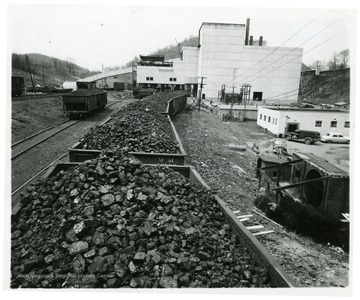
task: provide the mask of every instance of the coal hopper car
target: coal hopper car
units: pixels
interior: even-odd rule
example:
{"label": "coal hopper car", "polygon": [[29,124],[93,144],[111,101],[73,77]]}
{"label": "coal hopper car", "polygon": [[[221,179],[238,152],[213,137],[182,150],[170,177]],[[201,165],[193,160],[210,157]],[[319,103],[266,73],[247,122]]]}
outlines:
{"label": "coal hopper car", "polygon": [[11,80],[12,86],[11,91],[12,97],[21,96],[24,92],[24,86],[25,88],[24,81],[24,77],[17,76],[13,76],[11,77],[12,81]]}
{"label": "coal hopper car", "polygon": [[72,119],[81,118],[86,116],[96,111],[104,108],[107,104],[107,92],[97,89],[96,88],[95,84],[87,83],[81,83],[77,82],[77,90],[63,96],[63,108],[65,115]]}

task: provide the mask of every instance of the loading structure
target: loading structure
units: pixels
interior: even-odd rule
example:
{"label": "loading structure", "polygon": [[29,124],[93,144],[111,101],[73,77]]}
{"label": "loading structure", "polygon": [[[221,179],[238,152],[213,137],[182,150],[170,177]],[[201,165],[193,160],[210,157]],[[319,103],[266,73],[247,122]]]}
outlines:
{"label": "loading structure", "polygon": [[265,154],[259,155],[257,173],[260,186],[266,184],[266,188],[276,193],[278,199],[281,193],[285,193],[307,205],[314,207],[314,209],[321,210],[334,218],[338,219],[342,218],[344,213],[349,213],[349,174],[330,163],[326,160],[311,153],[294,153],[292,159],[283,158],[273,154]]}

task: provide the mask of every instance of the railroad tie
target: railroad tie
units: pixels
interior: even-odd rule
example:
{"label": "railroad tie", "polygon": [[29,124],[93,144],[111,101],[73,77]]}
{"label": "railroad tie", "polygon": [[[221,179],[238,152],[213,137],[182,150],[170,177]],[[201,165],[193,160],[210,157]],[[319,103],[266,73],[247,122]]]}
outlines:
{"label": "railroad tie", "polygon": [[269,231],[264,231],[253,233],[253,236],[263,235],[271,233],[273,233],[276,231],[272,230],[267,230]]}
{"label": "railroad tie", "polygon": [[252,214],[248,214],[250,215],[245,215],[237,216],[238,219],[249,218],[253,216]]}
{"label": "railroad tie", "polygon": [[249,230],[255,230],[264,228],[264,226],[262,225],[255,225],[251,226],[247,226],[246,228]]}

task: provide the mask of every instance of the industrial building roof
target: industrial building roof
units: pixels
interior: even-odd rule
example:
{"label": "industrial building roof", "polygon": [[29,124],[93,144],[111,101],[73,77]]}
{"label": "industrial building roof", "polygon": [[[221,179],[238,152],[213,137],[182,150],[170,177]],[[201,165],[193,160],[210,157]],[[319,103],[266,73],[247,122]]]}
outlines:
{"label": "industrial building roof", "polygon": [[281,111],[295,111],[314,112],[322,112],[326,113],[331,112],[335,112],[348,113],[350,112],[345,110],[329,109],[324,109],[308,108],[304,108],[284,107],[271,107],[268,106],[264,107],[264,108],[272,110]]}
{"label": "industrial building roof", "polygon": [[261,160],[265,162],[269,162],[279,164],[286,162],[288,161],[284,158],[278,156],[272,153],[261,153],[257,155]]}
{"label": "industrial building roof", "polygon": [[315,155],[311,153],[294,153],[294,156],[296,156],[303,159],[308,162],[317,166],[320,168],[328,175],[346,177],[350,176],[349,175],[349,174],[343,170],[330,163],[326,160]]}
{"label": "industrial building roof", "polygon": [[76,81],[83,82],[94,82],[101,79],[109,77],[118,76],[118,75],[127,74],[132,72],[132,68],[130,67],[126,67],[128,68],[123,68],[119,70],[109,71],[108,71],[94,75],[81,79],[80,79]]}
{"label": "industrial building roof", "polygon": [[162,55],[140,55],[140,57],[142,61],[159,62],[164,62],[164,56]]}
{"label": "industrial building roof", "polygon": [[226,26],[230,26],[245,27],[245,24],[228,23],[223,23],[211,22],[203,22],[200,28],[204,25],[215,25]]}
{"label": "industrial building roof", "polygon": [[97,89],[79,89],[67,95],[72,96],[76,96],[80,97],[85,96],[89,96],[101,94],[106,93],[105,91]]}

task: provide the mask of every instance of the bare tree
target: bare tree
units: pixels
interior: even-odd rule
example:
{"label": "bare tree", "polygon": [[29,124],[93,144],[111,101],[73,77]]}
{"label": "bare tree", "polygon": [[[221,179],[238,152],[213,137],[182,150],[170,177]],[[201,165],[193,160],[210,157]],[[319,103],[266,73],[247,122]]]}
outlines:
{"label": "bare tree", "polygon": [[339,55],[339,67],[342,68],[348,68],[349,66],[349,50],[347,49],[345,50],[340,51],[338,57]]}
{"label": "bare tree", "polygon": [[318,60],[314,61],[311,65],[310,63],[309,67],[314,70],[322,71],[326,69],[326,65],[325,62],[324,62],[320,60]]}
{"label": "bare tree", "polygon": [[349,66],[349,51],[350,50],[346,49],[339,52],[334,52],[333,55],[332,59],[329,61],[327,65],[329,70],[341,69],[348,68]]}
{"label": "bare tree", "polygon": [[313,73],[308,73],[302,72],[300,78],[299,91],[299,95],[303,97],[304,97],[306,93],[310,91],[311,85],[313,81]]}
{"label": "bare tree", "polygon": [[65,58],[67,68],[70,74],[74,74],[74,59],[70,57],[66,57],[68,58]]}

